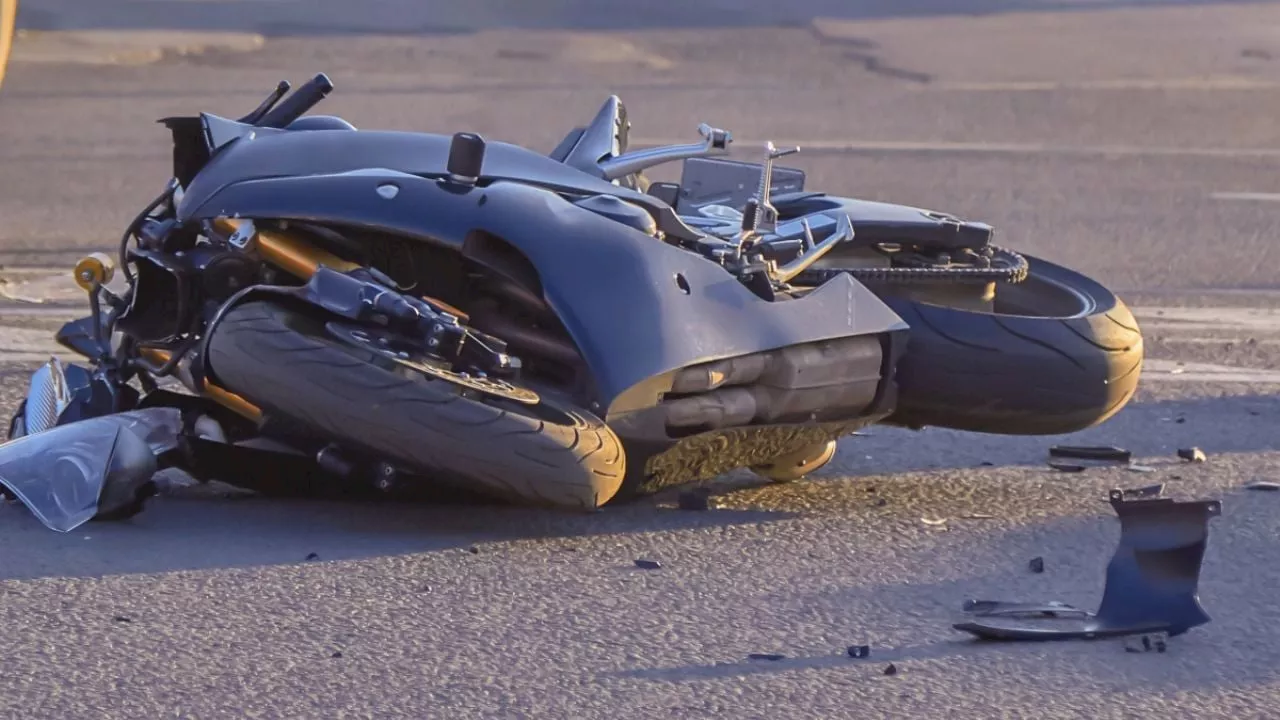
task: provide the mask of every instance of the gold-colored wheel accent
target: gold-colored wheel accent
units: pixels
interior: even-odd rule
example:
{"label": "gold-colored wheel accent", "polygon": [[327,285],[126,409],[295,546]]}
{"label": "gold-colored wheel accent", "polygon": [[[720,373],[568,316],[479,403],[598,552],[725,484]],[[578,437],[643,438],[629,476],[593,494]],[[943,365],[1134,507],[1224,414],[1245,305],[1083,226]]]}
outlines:
{"label": "gold-colored wheel accent", "polygon": [[15,24],[18,0],[0,0],[0,85],[2,85],[12,49],[13,40],[16,30]]}
{"label": "gold-colored wheel accent", "polygon": [[115,264],[110,257],[102,253],[93,253],[78,261],[74,269],[74,279],[78,286],[87,292],[91,291],[96,287],[108,284],[114,276]]}
{"label": "gold-colored wheel accent", "polygon": [[835,440],[806,446],[801,449],[775,459],[767,465],[752,466],[751,470],[757,474],[775,482],[790,482],[801,478],[823,467],[833,458],[837,448],[837,444]]}

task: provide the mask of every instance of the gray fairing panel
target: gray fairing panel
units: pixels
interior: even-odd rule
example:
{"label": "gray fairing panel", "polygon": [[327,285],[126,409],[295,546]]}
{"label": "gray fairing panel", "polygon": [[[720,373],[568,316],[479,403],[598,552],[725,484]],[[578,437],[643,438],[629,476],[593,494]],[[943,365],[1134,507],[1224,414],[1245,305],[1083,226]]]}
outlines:
{"label": "gray fairing panel", "polygon": [[[495,182],[485,187],[467,188],[393,171],[364,170],[342,174],[262,179],[235,183],[209,195],[198,207],[184,201],[183,220],[231,216],[301,220],[378,229],[411,238],[461,249],[469,234],[478,230],[496,235],[522,251],[537,270],[545,296],[586,359],[609,416],[653,405],[673,370],[701,362],[775,349],[793,344],[906,329],[906,324],[864,286],[842,275],[802,299],[773,303],[760,299],[722,268],[689,251],[683,250],[576,206],[550,190],[513,182]],[[390,182],[399,188],[388,200],[376,189]],[[682,275],[687,293],[676,280]]]}

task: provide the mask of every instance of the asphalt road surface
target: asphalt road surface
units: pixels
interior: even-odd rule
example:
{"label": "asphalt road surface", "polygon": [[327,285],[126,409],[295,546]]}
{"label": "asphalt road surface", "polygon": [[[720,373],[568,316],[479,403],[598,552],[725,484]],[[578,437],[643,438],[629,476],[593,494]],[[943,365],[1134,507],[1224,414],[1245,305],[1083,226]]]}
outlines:
{"label": "asphalt road surface", "polygon": [[[1135,2],[737,0],[472,2],[225,0],[24,0],[14,63],[0,97],[0,376],[6,408],[18,401],[28,372],[52,350],[51,330],[81,307],[66,270],[83,251],[112,248],[123,226],[167,179],[168,141],[156,118],[205,110],[233,116],[252,108],[277,81],[328,72],[339,87],[324,107],[362,127],[478,132],[548,150],[615,92],[627,103],[639,142],[693,139],[700,120],[733,130],[745,154],[765,139],[800,144],[812,187],[956,212],[995,223],[1005,244],[1080,268],[1122,292],[1147,332],[1148,365],[1138,399],[1110,423],[1065,440],[873,429],[843,442],[837,462],[803,483],[763,487],[738,474],[722,483],[724,509],[703,513],[675,510],[669,498],[583,517],[492,507],[356,506],[175,493],[159,498],[136,520],[53,534],[15,505],[0,509],[0,714],[16,718],[260,717],[819,718],[852,717],[1274,717],[1280,704],[1280,564],[1276,560],[1280,494],[1242,489],[1255,480],[1280,480],[1280,121],[1280,6],[1275,3]],[[977,645],[949,627],[965,597],[1060,601],[1095,608],[1118,532],[1105,492],[1159,481],[1176,497],[1221,497],[1225,512],[1213,522],[1200,593],[1213,622],[1170,641],[1168,653],[1125,653],[1121,641]],[[1151,473],[1116,468],[1065,475],[1044,467],[1047,446],[1061,442],[1128,446]],[[1174,451],[1197,445],[1209,462],[1184,464]],[[844,657],[853,644],[870,644],[870,659]],[[634,559],[659,560],[661,570],[637,570]],[[750,653],[782,653],[784,660],[749,660]],[[1045,573],[1028,572],[1031,557],[1043,557]]]}

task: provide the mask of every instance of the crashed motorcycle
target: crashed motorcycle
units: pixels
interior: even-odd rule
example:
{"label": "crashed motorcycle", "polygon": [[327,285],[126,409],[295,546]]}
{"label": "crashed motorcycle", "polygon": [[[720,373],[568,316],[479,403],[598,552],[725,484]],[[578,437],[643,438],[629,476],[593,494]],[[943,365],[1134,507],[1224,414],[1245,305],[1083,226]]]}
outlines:
{"label": "crashed motorcycle", "polygon": [[[791,151],[765,145],[759,163],[729,159],[732,133],[703,124],[690,144],[630,150],[626,110],[616,96],[548,154],[476,136],[360,130],[339,117],[306,114],[334,88],[322,73],[294,92],[283,82],[252,113],[234,120],[208,113],[164,119],[173,144],[173,178],[128,227],[115,254],[86,256],[75,268],[75,281],[88,292],[91,314],[59,330],[58,341],[87,360],[86,367],[53,360],[38,372],[0,453],[0,479],[52,527],[138,511],[157,468],[178,466],[193,475],[276,494],[314,487],[391,489],[417,483],[443,484],[530,505],[586,509],[746,467],[776,482],[801,478],[831,461],[838,439],[874,422],[1010,434],[1073,432],[1106,420],[1133,396],[1142,363],[1142,337],[1126,306],[1102,285],[1071,270],[994,244],[992,227],[939,212],[806,191],[803,171],[774,165]],[[684,162],[679,183],[648,182],[645,170],[670,161]]]}

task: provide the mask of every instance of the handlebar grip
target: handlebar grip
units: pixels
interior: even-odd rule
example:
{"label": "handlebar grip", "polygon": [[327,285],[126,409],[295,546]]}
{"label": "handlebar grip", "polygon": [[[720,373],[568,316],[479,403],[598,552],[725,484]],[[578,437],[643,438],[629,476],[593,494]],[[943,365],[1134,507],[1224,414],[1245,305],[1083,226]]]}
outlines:
{"label": "handlebar grip", "polygon": [[255,124],[260,127],[282,128],[300,117],[326,97],[334,88],[333,83],[324,73],[320,73],[299,88],[270,111]]}

